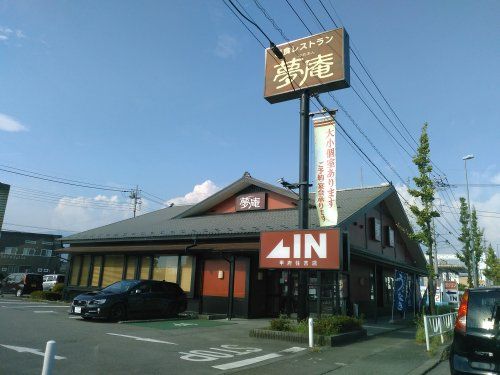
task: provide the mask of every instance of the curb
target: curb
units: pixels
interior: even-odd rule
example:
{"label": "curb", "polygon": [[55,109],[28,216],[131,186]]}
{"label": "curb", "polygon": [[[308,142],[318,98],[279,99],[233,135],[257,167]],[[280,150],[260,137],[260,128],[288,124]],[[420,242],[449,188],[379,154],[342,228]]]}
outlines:
{"label": "curb", "polygon": [[442,359],[443,355],[447,350],[449,346],[450,345],[445,345],[440,351],[438,356],[437,354],[435,358],[432,358],[428,360],[407,374],[408,375],[422,375],[426,374],[436,367],[442,362],[445,361]]}

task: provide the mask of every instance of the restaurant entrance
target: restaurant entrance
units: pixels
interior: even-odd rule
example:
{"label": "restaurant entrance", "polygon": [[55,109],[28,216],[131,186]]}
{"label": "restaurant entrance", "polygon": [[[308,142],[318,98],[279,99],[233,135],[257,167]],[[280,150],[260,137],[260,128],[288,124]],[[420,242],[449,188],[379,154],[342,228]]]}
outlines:
{"label": "restaurant entrance", "polygon": [[[312,316],[346,313],[347,294],[343,291],[348,290],[346,276],[342,276],[338,271],[307,270],[307,288],[308,292],[307,305],[307,310]],[[276,316],[283,314],[293,317],[297,315],[298,304],[299,270],[268,270],[267,279],[267,302],[266,304],[268,316]]]}

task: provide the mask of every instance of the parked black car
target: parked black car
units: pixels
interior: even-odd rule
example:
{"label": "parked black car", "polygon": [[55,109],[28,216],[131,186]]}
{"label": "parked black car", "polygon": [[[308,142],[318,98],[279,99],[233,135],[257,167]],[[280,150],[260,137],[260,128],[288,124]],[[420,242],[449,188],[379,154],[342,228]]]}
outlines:
{"label": "parked black car", "polygon": [[485,287],[466,290],[462,298],[454,330],[454,337],[450,353],[450,374],[476,374],[485,375],[500,374],[500,287]]}
{"label": "parked black car", "polygon": [[100,291],[87,293],[79,295],[73,300],[71,307],[70,314],[79,315],[85,319],[100,318],[115,321],[124,320],[133,317],[171,317],[185,311],[187,307],[187,298],[185,293],[177,284],[163,281],[141,280],[123,280],[108,286]]}
{"label": "parked black car", "polygon": [[42,284],[43,278],[41,274],[29,273],[14,273],[9,275],[2,281],[1,288],[3,293],[14,293],[18,296],[29,294],[34,291],[43,289]]}

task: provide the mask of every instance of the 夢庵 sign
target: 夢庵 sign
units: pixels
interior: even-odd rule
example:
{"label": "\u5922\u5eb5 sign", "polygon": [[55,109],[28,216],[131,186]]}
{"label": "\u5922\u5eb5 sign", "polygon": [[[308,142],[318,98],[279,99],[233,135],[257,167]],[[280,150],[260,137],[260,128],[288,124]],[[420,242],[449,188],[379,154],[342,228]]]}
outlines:
{"label": "\u5922\u5eb5 sign", "polygon": [[279,59],[270,48],[266,49],[265,56],[265,83],[264,98],[271,103],[275,103],[300,97],[301,93],[307,89],[314,93],[320,93],[349,87],[349,48],[348,35],[343,27],[285,43],[277,46],[283,55],[283,59]]}
{"label": "\u5922\u5eb5 sign", "polygon": [[260,268],[269,268],[320,269],[329,269],[338,270],[340,267],[340,237],[338,229],[327,229],[325,230],[300,230],[273,232],[262,232],[260,239],[260,253],[259,264]]}
{"label": "\u5922\u5eb5 sign", "polygon": [[236,197],[236,211],[245,211],[262,210],[266,209],[266,193],[262,192],[257,193],[240,195]]}

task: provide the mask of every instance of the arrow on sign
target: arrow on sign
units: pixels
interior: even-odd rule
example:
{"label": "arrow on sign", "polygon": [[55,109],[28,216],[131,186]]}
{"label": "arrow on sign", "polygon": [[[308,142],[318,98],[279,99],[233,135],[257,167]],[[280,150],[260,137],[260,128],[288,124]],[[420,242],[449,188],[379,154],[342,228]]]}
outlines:
{"label": "arrow on sign", "polygon": [[[24,347],[13,346],[0,344],[0,346],[16,351],[20,353],[29,353],[37,355],[44,356],[45,354],[44,352],[37,349]],[[66,357],[58,356],[56,354],[55,359],[58,360],[66,359]]]}
{"label": "arrow on sign", "polygon": [[290,247],[284,246],[284,240],[282,239],[269,254],[266,258],[290,258]]}

